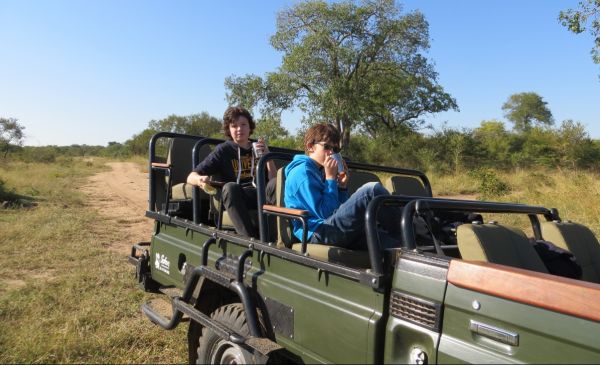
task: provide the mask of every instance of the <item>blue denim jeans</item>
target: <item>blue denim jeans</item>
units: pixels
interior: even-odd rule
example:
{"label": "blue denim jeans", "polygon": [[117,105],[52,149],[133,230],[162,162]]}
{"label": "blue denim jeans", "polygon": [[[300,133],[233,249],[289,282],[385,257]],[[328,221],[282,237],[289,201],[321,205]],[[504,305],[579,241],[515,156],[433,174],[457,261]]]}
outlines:
{"label": "blue denim jeans", "polygon": [[[368,204],[375,196],[390,194],[379,182],[371,182],[365,184],[361,187],[328,218],[315,231],[310,240],[313,243],[321,243],[350,249],[363,250],[367,250],[367,244],[365,232],[365,215]],[[378,214],[379,223],[387,232],[379,230],[379,244],[382,249],[385,248],[398,247],[400,243],[399,237],[395,237],[399,231],[400,219],[401,213],[398,207],[382,206]],[[392,232],[394,236],[390,235]]]}

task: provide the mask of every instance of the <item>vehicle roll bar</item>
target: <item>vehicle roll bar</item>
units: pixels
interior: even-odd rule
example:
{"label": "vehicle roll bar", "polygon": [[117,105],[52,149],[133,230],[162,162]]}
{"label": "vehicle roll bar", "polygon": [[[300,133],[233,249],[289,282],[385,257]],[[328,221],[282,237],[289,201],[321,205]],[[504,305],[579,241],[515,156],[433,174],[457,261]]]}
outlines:
{"label": "vehicle roll bar", "polygon": [[527,214],[531,222],[536,239],[540,239],[541,235],[540,224],[537,215],[543,215],[548,220],[554,220],[558,215],[558,211],[554,209],[552,211],[544,207],[510,203],[446,199],[432,198],[422,199],[423,198],[410,201],[404,206],[401,221],[401,226],[403,241],[403,247],[409,249],[416,249],[416,243],[413,224],[413,215],[421,211],[433,209],[437,210],[458,211],[484,213],[512,213]]}
{"label": "vehicle roll bar", "polygon": [[[152,136],[149,142],[149,163],[148,167],[149,179],[149,188],[148,211],[155,211],[156,199],[155,183],[156,173],[159,170],[163,170],[168,177],[170,174],[170,166],[165,163],[157,163],[156,158],[156,143],[159,138],[175,138],[190,139],[194,140],[199,139],[203,139],[203,137],[199,136],[168,132],[158,132]],[[168,209],[168,192],[167,190],[166,205],[166,209]]]}

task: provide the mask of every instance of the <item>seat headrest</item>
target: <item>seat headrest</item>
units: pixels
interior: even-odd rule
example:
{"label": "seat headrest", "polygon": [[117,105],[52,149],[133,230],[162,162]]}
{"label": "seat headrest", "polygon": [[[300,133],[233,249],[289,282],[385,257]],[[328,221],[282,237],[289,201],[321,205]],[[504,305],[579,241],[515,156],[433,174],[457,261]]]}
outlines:
{"label": "seat headrest", "polygon": [[535,250],[524,232],[517,228],[498,224],[463,224],[457,227],[457,241],[460,254],[464,260],[484,261],[546,273],[549,273],[543,262]]}

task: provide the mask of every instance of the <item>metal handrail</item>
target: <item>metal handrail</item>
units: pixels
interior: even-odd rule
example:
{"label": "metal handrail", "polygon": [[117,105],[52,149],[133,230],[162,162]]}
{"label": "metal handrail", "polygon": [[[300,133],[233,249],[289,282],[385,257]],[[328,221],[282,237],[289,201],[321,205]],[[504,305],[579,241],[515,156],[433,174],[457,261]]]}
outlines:
{"label": "metal handrail", "polygon": [[[161,138],[172,138],[195,139],[201,139],[204,137],[170,132],[158,132],[152,136],[149,142],[149,163],[148,167],[149,179],[149,197],[148,202],[149,206],[148,211],[155,211],[156,198],[155,183],[155,170],[152,165],[155,161],[156,157],[155,155],[156,151],[156,142]],[[168,197],[168,191],[167,194]]]}
{"label": "metal handrail", "polygon": [[408,249],[412,249],[416,248],[416,243],[412,221],[414,214],[420,211],[429,209],[487,213],[510,213],[527,214],[529,217],[537,236],[539,232],[539,221],[536,215],[543,215],[547,220],[551,220],[553,215],[552,211],[544,207],[521,204],[497,202],[490,202],[434,198],[421,199],[413,200],[406,204],[403,209],[401,223],[401,227],[403,238],[403,246]]}

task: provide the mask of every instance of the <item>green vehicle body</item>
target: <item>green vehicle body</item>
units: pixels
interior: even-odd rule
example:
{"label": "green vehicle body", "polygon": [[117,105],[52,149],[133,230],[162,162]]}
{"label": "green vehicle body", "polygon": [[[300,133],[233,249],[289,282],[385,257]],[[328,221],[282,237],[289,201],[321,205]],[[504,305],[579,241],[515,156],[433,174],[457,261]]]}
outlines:
{"label": "green vehicle body", "polygon": [[[527,298],[517,299],[483,288],[456,286],[448,274],[468,264],[459,259],[405,247],[382,252],[380,273],[373,269],[358,269],[326,261],[265,241],[239,236],[232,232],[156,209],[152,204],[146,215],[156,220],[151,241],[133,246],[130,262],[136,266],[138,279],[147,290],[163,287],[178,288],[182,293],[173,300],[173,315],[171,319],[162,317],[145,304],[144,311],[152,321],[167,329],[175,328],[184,314],[189,316],[189,360],[194,363],[202,328],[211,328],[224,339],[240,346],[253,362],[292,363],[416,363],[420,364],[453,363],[600,363],[600,324],[593,315],[588,318],[530,303]],[[249,325],[255,315],[263,324],[255,335],[241,336],[209,316],[218,308],[230,303],[242,303]],[[600,285],[585,283],[590,293],[600,292]],[[161,138],[183,138],[179,135],[162,133],[153,142]],[[483,268],[481,272],[502,272],[502,267]],[[151,177],[151,184],[156,184],[157,177]],[[156,159],[151,148],[151,162]]]}

